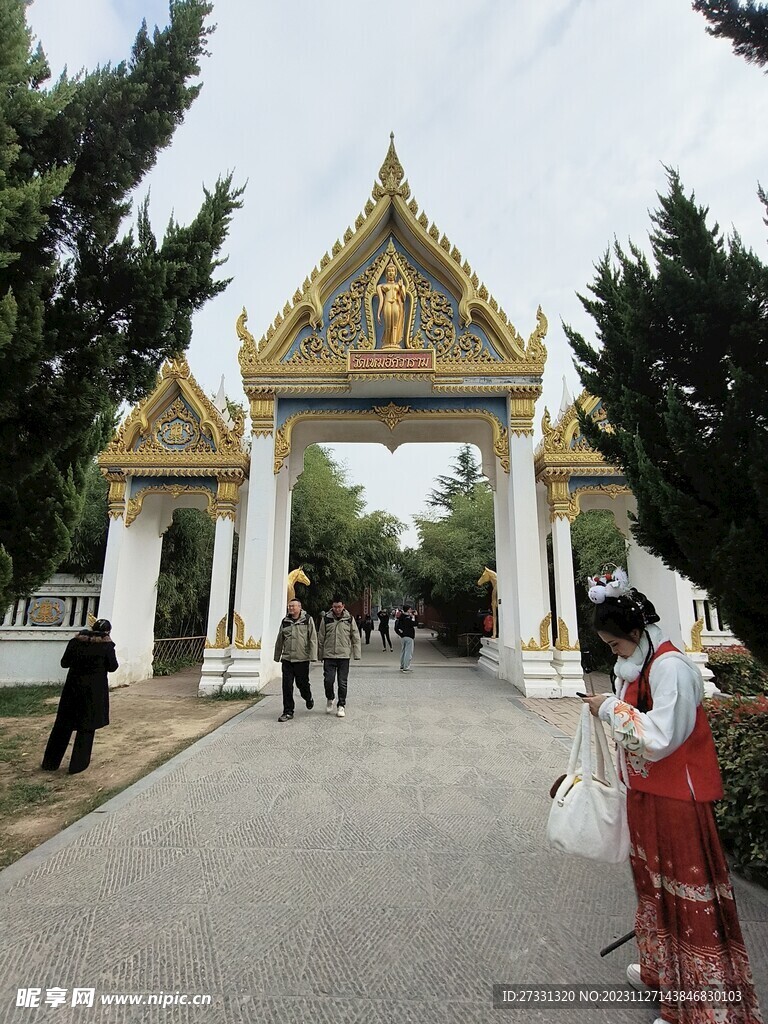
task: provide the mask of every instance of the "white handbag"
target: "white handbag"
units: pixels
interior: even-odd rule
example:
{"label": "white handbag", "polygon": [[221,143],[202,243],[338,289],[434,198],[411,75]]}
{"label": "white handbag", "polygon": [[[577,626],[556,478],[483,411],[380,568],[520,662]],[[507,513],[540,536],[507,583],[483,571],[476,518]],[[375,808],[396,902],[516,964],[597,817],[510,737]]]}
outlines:
{"label": "white handbag", "polygon": [[[615,766],[608,750],[607,741],[602,725],[594,727],[588,705],[583,705],[580,727],[575,737],[569,761],[567,775],[557,788],[548,821],[547,836],[552,845],[563,852],[606,863],[621,863],[629,857],[629,836],[626,808],[626,792],[617,775]],[[593,766],[593,735],[596,742],[598,757],[603,762],[605,780],[595,778]]]}

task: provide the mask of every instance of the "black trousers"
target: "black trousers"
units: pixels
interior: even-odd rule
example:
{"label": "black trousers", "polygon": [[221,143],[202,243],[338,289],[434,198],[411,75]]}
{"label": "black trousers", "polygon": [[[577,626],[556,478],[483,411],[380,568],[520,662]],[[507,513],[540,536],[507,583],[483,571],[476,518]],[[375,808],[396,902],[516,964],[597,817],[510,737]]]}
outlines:
{"label": "black trousers", "polygon": [[293,714],[295,709],[293,688],[295,683],[305,703],[312,700],[309,678],[310,662],[296,662],[282,661],[283,712]]}
{"label": "black trousers", "polygon": [[347,687],[350,659],[346,659],[324,659],[324,686],[327,700],[334,700],[334,683],[338,677],[338,706],[346,706]]}
{"label": "black trousers", "polygon": [[[57,719],[54,724],[45,751],[42,764],[43,770],[54,770],[58,769],[64,757],[73,731],[72,726],[63,721]],[[82,772],[89,766],[95,734],[93,730],[81,730],[77,729],[69,765],[69,774],[76,774]]]}
{"label": "black trousers", "polygon": [[383,644],[383,648],[386,652],[387,644],[389,644],[389,648],[392,649],[391,639],[390,635],[389,626],[387,626],[386,630],[379,629],[382,639]]}

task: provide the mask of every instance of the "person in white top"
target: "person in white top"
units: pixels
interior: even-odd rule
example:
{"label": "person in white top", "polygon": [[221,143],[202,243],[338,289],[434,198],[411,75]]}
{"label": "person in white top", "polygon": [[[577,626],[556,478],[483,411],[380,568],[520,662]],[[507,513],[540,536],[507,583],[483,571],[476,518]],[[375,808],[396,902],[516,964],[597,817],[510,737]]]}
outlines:
{"label": "person in white top", "polygon": [[[655,1023],[706,1024],[762,1024],[748,957],[741,931],[727,865],[714,818],[713,802],[722,796],[722,784],[713,740],[703,705],[703,684],[697,667],[669,641],[649,600],[630,586],[625,571],[616,569],[592,580],[589,595],[595,604],[594,628],[617,657],[615,671],[618,693],[583,697],[592,714],[607,723],[618,746],[620,771],[627,790],[627,812],[630,835],[630,859],[638,901],[635,930],[641,961],[626,968],[630,984],[660,990],[662,1011]],[[737,1000],[728,1004],[701,997],[711,990],[738,992]]]}

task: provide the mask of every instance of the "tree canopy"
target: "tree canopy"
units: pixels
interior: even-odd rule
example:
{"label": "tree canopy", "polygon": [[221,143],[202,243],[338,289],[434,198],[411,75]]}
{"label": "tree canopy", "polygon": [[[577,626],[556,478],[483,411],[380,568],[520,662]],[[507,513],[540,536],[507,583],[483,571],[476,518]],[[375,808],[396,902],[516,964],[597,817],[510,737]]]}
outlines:
{"label": "tree canopy", "polygon": [[457,493],[449,502],[447,515],[441,518],[417,517],[416,521],[420,542],[418,549],[407,549],[403,556],[403,575],[406,588],[441,611],[447,624],[456,632],[474,627],[477,610],[490,605],[488,588],[477,588],[476,582],[485,567],[495,568],[495,546],[493,494],[489,487],[479,484],[469,493]]}
{"label": "tree canopy", "polygon": [[710,24],[706,30],[712,35],[732,39],[734,52],[749,62],[762,66],[768,63],[768,4],[746,0],[694,0],[693,8],[704,15]]}
{"label": "tree canopy", "polygon": [[685,192],[677,172],[668,171],[669,187],[653,217],[650,260],[635,244],[625,250],[618,244],[600,260],[590,296],[580,300],[595,322],[598,345],[590,344],[572,328],[566,328],[586,389],[604,399],[612,431],[602,431],[585,417],[582,425],[589,440],[611,462],[622,466],[637,501],[638,515],[633,530],[638,542],[714,596],[735,633],[761,657],[768,658],[768,614],[760,587],[745,585],[746,578],[762,579],[768,569],[768,325],[768,269],[737,235],[725,240],[717,225],[709,225],[708,211]]}
{"label": "tree canopy", "polygon": [[336,463],[326,449],[312,444],[304,453],[304,469],[293,491],[291,523],[290,569],[302,567],[311,581],[310,588],[297,588],[297,595],[313,615],[329,607],[335,593],[348,603],[361,595],[367,584],[376,590],[392,586],[396,578],[395,568],[400,560],[399,536],[404,524],[383,510],[366,513],[362,485],[348,485],[345,470]]}
{"label": "tree canopy", "polygon": [[26,593],[45,580],[65,558],[82,505],[85,477],[92,459],[111,434],[115,409],[122,401],[135,402],[152,387],[162,360],[181,353],[190,341],[192,314],[229,283],[213,277],[223,261],[219,255],[242,192],[227,175],[206,191],[200,211],[186,227],[171,219],[159,243],[151,227],[147,200],[140,204],[134,230],[123,231],[134,191],[164,149],[202,86],[195,81],[211,30],[203,24],[212,7],[206,0],[171,0],[169,26],[151,34],[142,25],[128,60],[74,77],[63,75],[49,88],[50,71],[41,45],[35,46],[25,19],[26,0],[0,0],[0,448],[0,599]]}
{"label": "tree canopy", "polygon": [[593,615],[595,606],[588,600],[586,579],[599,572],[605,564],[614,564],[626,568],[626,540],[616,525],[613,513],[606,508],[580,512],[571,525],[572,554],[574,571],[580,649],[591,652],[594,668],[606,671],[613,666],[615,659],[608,648],[598,637],[592,626]]}
{"label": "tree canopy", "polygon": [[480,465],[474,454],[471,444],[463,444],[459,450],[455,460],[452,465],[453,474],[438,476],[435,481],[436,485],[427,499],[427,504],[432,507],[441,509],[448,514],[452,511],[452,500],[457,494],[462,494],[472,498],[483,489],[488,490],[488,485],[481,471]]}

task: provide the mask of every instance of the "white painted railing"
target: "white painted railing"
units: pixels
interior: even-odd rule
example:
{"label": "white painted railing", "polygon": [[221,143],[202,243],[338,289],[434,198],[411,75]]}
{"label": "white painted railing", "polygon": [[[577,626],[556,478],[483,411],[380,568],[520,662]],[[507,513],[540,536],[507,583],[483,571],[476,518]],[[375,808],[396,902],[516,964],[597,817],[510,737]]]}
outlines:
{"label": "white painted railing", "polygon": [[19,599],[6,609],[0,624],[0,685],[28,683],[62,682],[67,672],[61,668],[60,661],[66,642],[79,631],[88,626],[90,616],[96,617],[101,585],[101,574],[94,574],[82,580],[72,575],[56,574],[32,596]]}
{"label": "white painted railing", "polygon": [[739,643],[727,624],[721,621],[720,615],[716,605],[704,591],[695,590],[693,594],[694,616],[696,621],[704,619],[704,626],[701,636],[703,647],[728,646]]}

